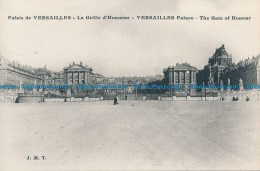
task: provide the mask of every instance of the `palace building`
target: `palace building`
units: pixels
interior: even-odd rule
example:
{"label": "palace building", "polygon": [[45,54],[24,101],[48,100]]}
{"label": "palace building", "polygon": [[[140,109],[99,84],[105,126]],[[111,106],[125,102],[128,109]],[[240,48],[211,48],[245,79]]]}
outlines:
{"label": "palace building", "polygon": [[198,71],[199,70],[195,67],[187,63],[183,63],[181,64],[177,63],[176,66],[170,66],[167,68],[166,68],[163,70],[164,74],[164,78],[166,82],[166,84],[171,85],[179,85],[179,84],[184,86],[184,89],[175,89],[172,91],[176,94],[177,93],[181,93],[193,95],[195,93],[195,89],[190,89],[190,84],[196,84],[196,74]]}
{"label": "palace building", "polygon": [[65,84],[75,85],[80,84],[85,84],[83,85],[92,84],[93,82],[92,77],[93,73],[92,72],[92,68],[87,66],[87,65],[84,66],[81,61],[80,64],[75,64],[73,61],[73,64],[69,64],[69,66],[64,68],[64,80]]}
{"label": "palace building", "polygon": [[88,92],[83,89],[82,90],[77,88],[79,84],[84,85],[89,85],[94,83],[93,77],[92,68],[87,66],[86,64],[85,67],[81,61],[80,64],[75,64],[74,61],[71,65],[70,63],[69,66],[64,68],[63,70],[64,76],[64,83],[68,85],[71,85],[72,89],[66,91],[66,96],[68,97],[73,96],[73,97],[77,96],[80,97],[84,97],[86,94]]}
{"label": "palace building", "polygon": [[221,75],[221,80],[222,80],[224,84],[228,84],[228,79],[230,80],[230,84],[234,85],[235,84],[239,84],[240,79],[241,79],[243,83],[243,87],[246,88],[248,83],[250,86],[260,85],[260,55],[256,56],[258,57],[247,58],[249,59],[239,61],[236,65],[234,64],[226,68]]}
{"label": "palace building", "polygon": [[215,53],[209,58],[208,63],[204,68],[204,69],[199,71],[197,76],[198,78],[198,84],[206,84],[204,85],[212,84],[216,84],[214,85],[220,84],[220,78],[223,73],[224,70],[233,64],[232,61],[232,55],[227,53],[223,44],[221,47],[216,49]]}
{"label": "palace building", "polygon": [[16,90],[19,89],[21,84],[25,84],[29,85],[33,84],[37,84],[41,83],[42,79],[37,75],[35,71],[31,66],[23,65],[22,65],[17,62],[11,62],[6,59],[0,54],[0,85],[9,85],[11,84],[15,86]]}
{"label": "palace building", "polygon": [[[74,62],[67,67],[64,68],[63,71],[57,72],[52,71],[47,69],[45,65],[43,68],[35,68],[26,65],[22,65],[17,62],[10,62],[0,54],[0,85],[16,87],[11,90],[1,89],[1,93],[2,92],[16,91],[20,89],[22,84],[27,85],[33,85],[31,84],[37,85],[41,84],[46,85],[57,85],[55,86],[64,85],[71,85],[72,89],[72,96],[76,91],[75,91],[78,84],[88,85],[89,84],[95,84],[96,82],[101,76],[100,74],[95,74],[92,72],[92,68],[82,64],[82,62],[79,64],[75,64]],[[38,90],[29,89],[25,91],[18,91],[21,93],[36,92],[36,91],[41,93],[51,95],[49,94],[56,95],[65,95],[66,91],[65,90],[47,89],[43,90],[37,89]]]}
{"label": "palace building", "polygon": [[260,84],[260,62],[259,64],[260,54],[256,57],[249,58],[245,60],[240,61],[236,64],[232,62],[232,55],[227,53],[223,44],[220,48],[216,49],[216,50],[212,57],[209,58],[208,64],[204,66],[204,69],[200,70],[199,71],[197,75],[197,84],[199,85],[203,84],[208,85],[208,84],[221,85],[221,84],[226,85],[230,84],[231,85],[239,85],[241,80],[245,88],[247,84],[254,85]]}

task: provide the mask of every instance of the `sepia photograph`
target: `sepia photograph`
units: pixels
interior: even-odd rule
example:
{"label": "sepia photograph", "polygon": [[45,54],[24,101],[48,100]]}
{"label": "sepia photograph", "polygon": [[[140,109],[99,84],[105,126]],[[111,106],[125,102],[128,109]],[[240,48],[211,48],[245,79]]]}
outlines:
{"label": "sepia photograph", "polygon": [[163,1],[153,0],[0,0],[0,171],[42,171],[131,170],[260,170],[260,0],[167,0]]}

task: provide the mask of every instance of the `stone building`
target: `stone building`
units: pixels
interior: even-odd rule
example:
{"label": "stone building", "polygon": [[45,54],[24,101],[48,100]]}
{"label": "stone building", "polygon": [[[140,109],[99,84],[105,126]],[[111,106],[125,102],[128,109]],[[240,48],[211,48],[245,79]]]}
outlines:
{"label": "stone building", "polygon": [[75,64],[74,61],[71,65],[70,63],[69,66],[64,68],[63,70],[64,78],[64,83],[68,85],[71,85],[72,88],[66,91],[66,96],[69,97],[71,96],[76,97],[85,97],[88,90],[83,89],[79,89],[77,88],[78,84],[85,85],[87,85],[94,84],[93,80],[94,76],[93,78],[92,68],[87,66],[86,64],[85,67],[81,61],[80,64]]}
{"label": "stone building", "polygon": [[11,84],[15,86],[15,90],[20,89],[20,85],[23,84],[29,85],[34,84],[38,84],[42,81],[40,77],[36,74],[35,69],[30,66],[24,65],[22,65],[17,62],[11,62],[6,59],[0,54],[0,85],[9,85]]}
{"label": "stone building", "polygon": [[164,73],[164,77],[166,84],[171,85],[179,85],[179,84],[184,86],[184,89],[173,89],[173,93],[177,94],[180,93],[187,94],[191,94],[191,95],[195,94],[196,89],[190,89],[190,84],[196,84],[196,73],[198,72],[197,68],[187,63],[183,63],[181,64],[177,63],[176,66],[169,66],[169,67],[164,69],[163,71]]}
{"label": "stone building", "polygon": [[227,84],[228,81],[227,81],[229,78],[231,86],[232,85],[239,84],[239,82],[240,78],[243,82],[243,87],[246,88],[247,86],[247,84],[254,85],[260,85],[260,64],[259,59],[260,61],[260,55],[256,56],[258,57],[247,58],[249,59],[239,61],[236,65],[234,64],[226,68],[221,75],[221,80],[223,80],[223,84]]}
{"label": "stone building", "polygon": [[215,85],[220,84],[221,80],[220,78],[223,73],[224,70],[232,65],[233,65],[232,60],[232,55],[227,53],[223,44],[221,47],[216,49],[215,53],[209,58],[208,63],[205,67],[204,65],[204,69],[200,70],[197,75],[197,84],[200,85],[204,83],[206,85],[210,84],[214,84]]}
{"label": "stone building", "polygon": [[64,79],[64,75],[63,71],[59,71],[61,72],[53,72],[51,75],[51,82],[55,85],[64,85],[65,84]]}
{"label": "stone building", "polygon": [[64,68],[64,80],[65,84],[75,85],[80,84],[85,84],[83,85],[91,84],[93,83],[92,74],[92,68],[87,66],[87,65],[84,66],[81,61],[80,64],[75,64],[73,61],[73,64],[69,64],[69,66]]}
{"label": "stone building", "polygon": [[51,75],[52,73],[49,69],[48,71],[45,64],[44,68],[39,68],[35,69],[35,75],[36,73],[38,77],[42,80],[42,84],[47,85],[52,84],[51,79],[52,79]]}

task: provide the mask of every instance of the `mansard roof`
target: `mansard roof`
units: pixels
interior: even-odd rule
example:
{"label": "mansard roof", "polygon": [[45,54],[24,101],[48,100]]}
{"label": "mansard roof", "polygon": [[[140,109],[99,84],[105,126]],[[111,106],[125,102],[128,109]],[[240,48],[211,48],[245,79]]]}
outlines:
{"label": "mansard roof", "polygon": [[0,69],[5,69],[9,66],[6,65],[10,62],[8,61],[7,61],[1,53],[0,51]]}
{"label": "mansard roof", "polygon": [[260,61],[260,54],[256,57],[249,58],[248,56],[248,59],[240,61],[239,61],[237,65],[240,65],[238,66],[242,67],[249,65],[253,65],[258,66],[260,65],[259,59]]}
{"label": "mansard roof", "polygon": [[33,67],[25,65],[19,64],[19,63],[14,61],[12,62],[11,62],[4,57],[1,53],[0,51],[0,69],[4,69],[19,71],[31,74],[35,74],[35,71]]}
{"label": "mansard roof", "polygon": [[39,68],[35,69],[35,73],[38,75],[49,75],[50,76],[51,75],[51,71],[47,70],[47,68],[45,67],[43,68]]}

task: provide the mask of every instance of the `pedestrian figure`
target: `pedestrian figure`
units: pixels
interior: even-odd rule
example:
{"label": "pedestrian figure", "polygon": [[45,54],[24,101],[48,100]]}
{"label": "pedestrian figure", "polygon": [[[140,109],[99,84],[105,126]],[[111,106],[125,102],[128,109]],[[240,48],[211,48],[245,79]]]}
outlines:
{"label": "pedestrian figure", "polygon": [[114,105],[119,104],[118,102],[118,98],[119,97],[115,96],[114,101]]}
{"label": "pedestrian figure", "polygon": [[15,103],[19,103],[19,97],[17,97],[15,101]]}
{"label": "pedestrian figure", "polygon": [[246,100],[247,101],[249,101],[249,97],[247,95]]}

